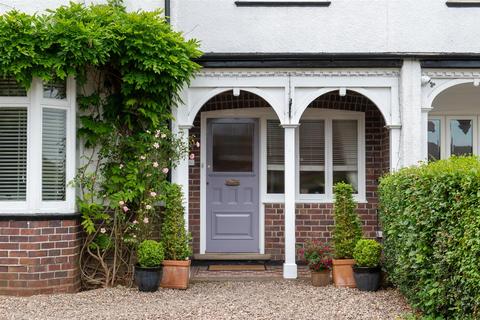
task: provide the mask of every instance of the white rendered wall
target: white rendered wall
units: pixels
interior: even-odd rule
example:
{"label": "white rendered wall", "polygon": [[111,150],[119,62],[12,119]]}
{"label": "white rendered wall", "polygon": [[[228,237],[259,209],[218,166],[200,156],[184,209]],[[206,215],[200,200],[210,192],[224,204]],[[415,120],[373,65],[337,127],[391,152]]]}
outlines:
{"label": "white rendered wall", "polygon": [[330,7],[236,7],[233,0],[172,0],[172,22],[177,29],[184,31],[187,37],[200,39],[202,43],[202,50],[206,52],[321,52],[399,52],[408,53],[459,52],[464,53],[480,51],[480,8],[448,8],[443,0],[332,0]]}
{"label": "white rendered wall", "polygon": [[[53,9],[62,5],[66,5],[70,2],[74,2],[87,4],[94,3],[106,3],[106,0],[0,0],[0,14],[10,10],[15,9],[29,13],[43,12],[47,9]],[[151,10],[159,9],[164,7],[164,0],[123,0],[128,10],[135,11],[140,9]]]}

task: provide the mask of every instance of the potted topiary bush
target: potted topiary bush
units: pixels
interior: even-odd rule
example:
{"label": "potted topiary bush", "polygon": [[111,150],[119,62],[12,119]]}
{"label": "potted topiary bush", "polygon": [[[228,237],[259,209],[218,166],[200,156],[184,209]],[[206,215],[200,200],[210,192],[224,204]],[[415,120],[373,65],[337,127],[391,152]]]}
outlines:
{"label": "potted topiary bush", "polygon": [[164,202],[165,208],[163,215],[162,228],[162,232],[161,236],[165,251],[165,259],[163,262],[163,274],[161,286],[165,288],[188,289],[190,274],[190,262],[191,249],[189,243],[189,235],[185,228],[183,197],[180,186],[175,184],[166,184],[164,190],[162,197]]}
{"label": "potted topiary bush", "polygon": [[356,211],[356,205],[352,197],[353,190],[352,186],[343,182],[336,184],[334,190],[335,194],[334,211],[334,217],[335,223],[333,236],[334,250],[333,268],[332,275],[335,286],[340,287],[346,287],[355,288],[356,286],[352,268],[354,264],[353,256],[353,252],[357,242],[362,237],[362,233],[360,221]]}
{"label": "potted topiary bush", "polygon": [[304,248],[301,248],[299,251],[303,256],[308,265],[311,272],[311,277],[312,285],[317,287],[326,286],[330,284],[330,273],[332,265],[332,259],[331,255],[330,248],[328,244],[317,241],[307,241]]}
{"label": "potted topiary bush", "polygon": [[137,247],[137,264],[135,267],[135,282],[141,292],[153,292],[158,289],[162,271],[162,263],[164,259],[164,252],[162,244],[154,240],[145,240]]}
{"label": "potted topiary bush", "polygon": [[355,260],[355,264],[353,268],[355,281],[358,289],[362,291],[377,291],[380,285],[380,263],[382,247],[377,241],[370,239],[363,239],[358,241],[355,247],[353,255]]}

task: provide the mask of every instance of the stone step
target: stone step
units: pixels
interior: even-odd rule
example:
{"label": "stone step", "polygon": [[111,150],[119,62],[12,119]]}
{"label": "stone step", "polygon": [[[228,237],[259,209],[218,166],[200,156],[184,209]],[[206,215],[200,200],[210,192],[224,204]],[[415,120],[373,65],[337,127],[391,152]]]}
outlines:
{"label": "stone step", "polygon": [[213,261],[217,260],[228,261],[267,261],[271,259],[271,254],[243,253],[209,253],[205,254],[194,254],[194,260],[209,260]]}

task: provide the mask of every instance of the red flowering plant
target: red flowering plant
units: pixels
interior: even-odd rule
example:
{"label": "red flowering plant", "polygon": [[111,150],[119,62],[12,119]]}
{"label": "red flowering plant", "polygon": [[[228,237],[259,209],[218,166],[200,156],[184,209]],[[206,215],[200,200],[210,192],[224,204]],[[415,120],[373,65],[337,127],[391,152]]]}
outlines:
{"label": "red flowering plant", "polygon": [[299,249],[299,254],[303,256],[309,267],[310,271],[318,272],[327,270],[331,270],[332,264],[332,255],[330,246],[326,243],[315,240],[309,240],[305,243],[304,247]]}

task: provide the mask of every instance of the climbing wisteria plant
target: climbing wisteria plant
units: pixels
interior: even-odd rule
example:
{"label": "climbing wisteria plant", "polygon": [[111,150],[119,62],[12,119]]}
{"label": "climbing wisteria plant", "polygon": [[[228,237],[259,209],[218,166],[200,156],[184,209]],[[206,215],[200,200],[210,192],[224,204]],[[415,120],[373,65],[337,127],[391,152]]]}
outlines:
{"label": "climbing wisteria plant", "polygon": [[83,283],[86,287],[111,286],[121,282],[129,283],[132,265],[132,253],[137,242],[152,236],[152,224],[159,219],[158,208],[160,196],[166,190],[167,178],[179,158],[186,155],[190,147],[170,131],[168,124],[172,118],[171,110],[179,100],[179,91],[187,84],[199,67],[192,59],[200,56],[197,40],[185,40],[181,34],[173,31],[160,12],[128,12],[120,0],[111,0],[106,4],[89,6],[73,3],[42,14],[29,15],[15,10],[0,16],[0,75],[14,78],[27,88],[35,76],[45,81],[76,77],[79,90],[80,124],[78,134],[82,145],[81,166],[74,182],[79,188],[78,206],[85,235],[80,264]]}

